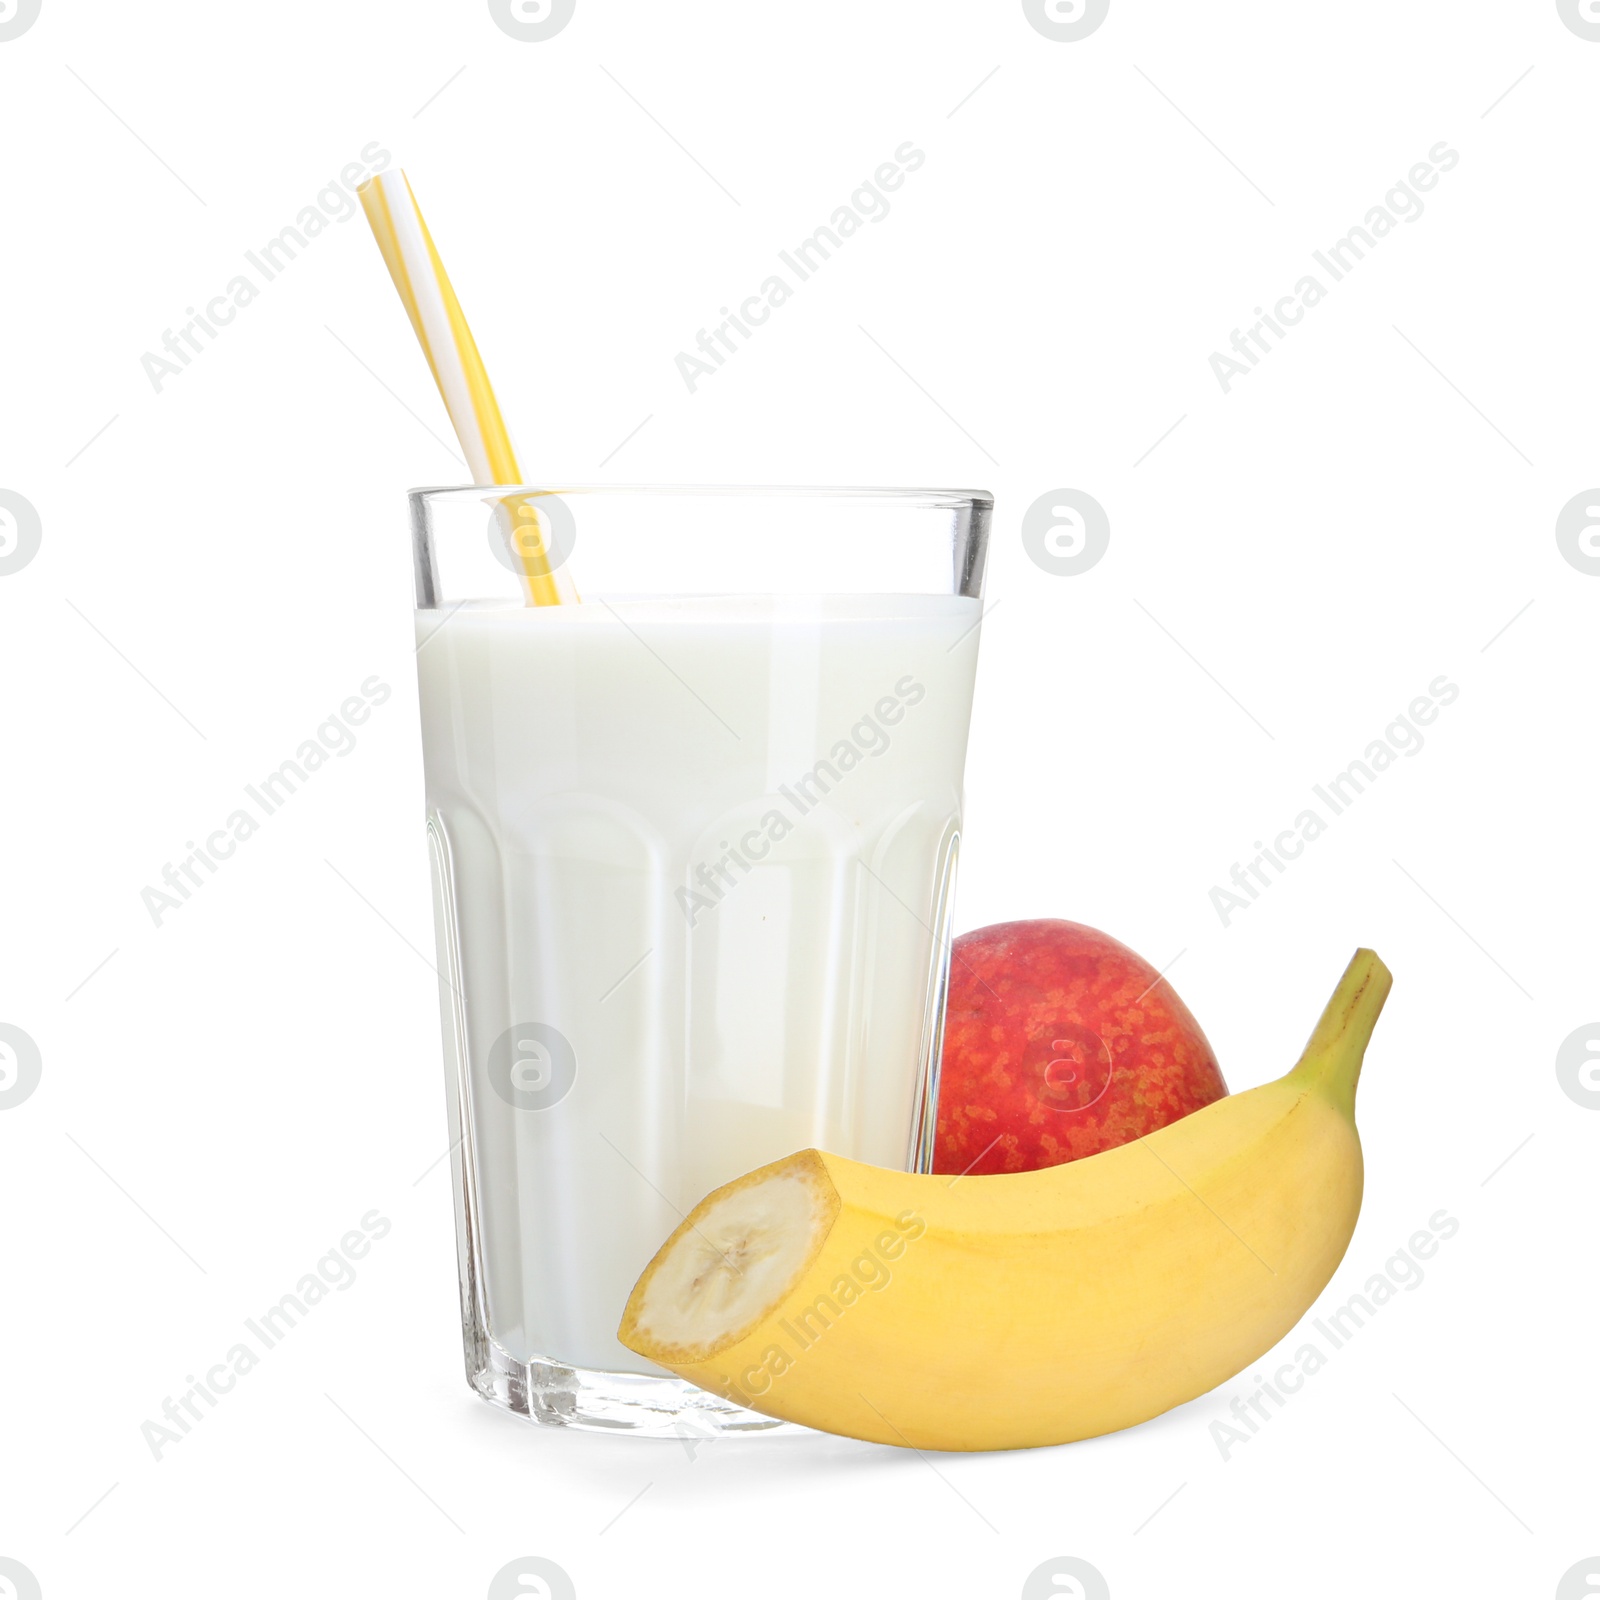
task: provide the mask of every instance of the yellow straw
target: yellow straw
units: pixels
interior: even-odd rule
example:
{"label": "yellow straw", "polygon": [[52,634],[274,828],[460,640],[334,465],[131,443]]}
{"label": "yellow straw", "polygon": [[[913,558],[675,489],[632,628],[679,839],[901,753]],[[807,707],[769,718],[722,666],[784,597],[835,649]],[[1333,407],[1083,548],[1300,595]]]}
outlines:
{"label": "yellow straw", "polygon": [[[358,191],[368,221],[427,360],[477,485],[513,485],[523,482],[515,452],[478,349],[404,173],[397,170],[370,178]],[[509,547],[520,557],[529,598],[536,605],[577,602],[577,589],[564,567],[551,567],[547,546],[535,508],[538,496],[507,496],[498,503]]]}

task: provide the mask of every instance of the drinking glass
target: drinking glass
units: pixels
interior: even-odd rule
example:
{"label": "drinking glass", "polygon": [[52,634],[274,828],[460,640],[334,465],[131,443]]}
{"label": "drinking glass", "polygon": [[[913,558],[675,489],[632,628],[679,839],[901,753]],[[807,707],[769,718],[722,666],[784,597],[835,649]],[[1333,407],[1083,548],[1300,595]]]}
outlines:
{"label": "drinking glass", "polygon": [[[615,1331],[634,1280],[682,1216],[716,1185],[809,1145],[882,1165],[928,1171],[931,1162],[964,760],[978,646],[989,496],[959,490],[512,487],[423,489],[412,493],[419,679],[466,1365],[470,1385],[487,1400],[546,1424],[659,1434],[756,1430],[776,1425],[653,1366],[619,1344]],[[525,561],[566,568],[582,592],[578,604],[527,605]]]}

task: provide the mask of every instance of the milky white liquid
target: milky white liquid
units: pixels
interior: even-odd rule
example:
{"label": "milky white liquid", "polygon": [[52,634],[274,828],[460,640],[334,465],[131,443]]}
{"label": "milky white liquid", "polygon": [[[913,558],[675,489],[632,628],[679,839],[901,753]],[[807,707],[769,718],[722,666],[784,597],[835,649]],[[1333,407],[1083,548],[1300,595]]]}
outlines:
{"label": "milky white liquid", "polygon": [[[662,1240],[708,1190],[807,1145],[902,1168],[922,1096],[932,971],[954,854],[978,634],[978,601],[946,596],[617,600],[547,608],[467,607],[418,613],[419,667],[426,776],[440,925],[448,1076],[464,1078],[468,1199],[490,1335],[509,1355],[609,1370],[656,1372],[614,1339],[628,1291]],[[489,1056],[507,1030],[530,1022],[558,1030],[576,1064],[570,1087],[553,1105],[521,1109],[493,1084]],[[550,1056],[518,1045],[522,1087],[550,1082]]]}

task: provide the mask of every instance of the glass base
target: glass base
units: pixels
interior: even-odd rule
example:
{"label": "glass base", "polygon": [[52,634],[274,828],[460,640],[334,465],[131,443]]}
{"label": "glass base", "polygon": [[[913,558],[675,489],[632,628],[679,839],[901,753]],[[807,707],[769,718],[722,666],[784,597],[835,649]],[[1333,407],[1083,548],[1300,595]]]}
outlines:
{"label": "glass base", "polygon": [[629,1433],[643,1437],[691,1440],[729,1435],[803,1433],[810,1430],[733,1404],[667,1373],[658,1376],[580,1368],[540,1357],[525,1363],[516,1360],[489,1340],[479,1349],[488,1361],[469,1376],[474,1391],[492,1404],[541,1425],[607,1433]]}

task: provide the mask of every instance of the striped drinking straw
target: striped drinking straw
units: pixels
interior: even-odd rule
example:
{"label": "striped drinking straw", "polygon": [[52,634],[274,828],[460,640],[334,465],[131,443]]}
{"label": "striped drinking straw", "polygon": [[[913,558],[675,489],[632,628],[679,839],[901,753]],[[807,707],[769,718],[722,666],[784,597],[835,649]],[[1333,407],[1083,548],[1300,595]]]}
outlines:
{"label": "striped drinking straw", "polygon": [[[403,171],[392,171],[371,178],[357,190],[368,221],[433,374],[476,485],[513,485],[523,482],[514,449],[478,349]],[[579,593],[564,568],[550,566],[544,533],[535,509],[538,496],[506,496],[497,501],[508,546],[519,559],[531,604],[542,605],[577,602]]]}

